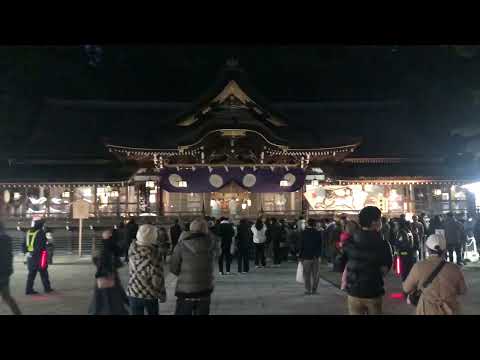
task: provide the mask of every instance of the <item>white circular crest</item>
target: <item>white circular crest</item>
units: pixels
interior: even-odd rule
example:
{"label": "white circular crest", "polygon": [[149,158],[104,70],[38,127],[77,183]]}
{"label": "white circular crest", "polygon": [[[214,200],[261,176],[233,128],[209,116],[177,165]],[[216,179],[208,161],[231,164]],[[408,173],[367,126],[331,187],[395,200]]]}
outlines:
{"label": "white circular crest", "polygon": [[252,174],[248,174],[244,176],[242,182],[245,187],[251,187],[255,185],[256,181],[256,176]]}
{"label": "white circular crest", "polygon": [[209,181],[211,185],[217,188],[219,188],[224,184],[223,179],[220,175],[216,174],[212,174],[209,178]]}
{"label": "white circular crest", "polygon": [[179,187],[179,182],[183,179],[177,174],[171,174],[168,179],[170,184],[175,187]]}
{"label": "white circular crest", "polygon": [[296,179],[295,175],[294,175],[290,173],[286,173],[288,174],[285,174],[284,179],[288,181],[288,186],[293,186],[293,183],[294,185]]}

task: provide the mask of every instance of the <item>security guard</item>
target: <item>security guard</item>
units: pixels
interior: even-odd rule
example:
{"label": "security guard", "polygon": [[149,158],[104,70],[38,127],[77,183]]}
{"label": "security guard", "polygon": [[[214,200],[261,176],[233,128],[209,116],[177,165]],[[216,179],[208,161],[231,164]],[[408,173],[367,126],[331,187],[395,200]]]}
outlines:
{"label": "security guard", "polygon": [[409,273],[415,262],[415,247],[413,235],[406,220],[400,218],[400,221],[394,223],[394,239],[393,244],[396,252],[396,256],[400,259],[400,272],[402,283],[406,279]]}
{"label": "security guard", "polygon": [[41,279],[44,287],[45,293],[49,293],[53,291],[50,284],[48,272],[47,243],[45,232],[43,229],[43,221],[38,220],[34,222],[34,227],[27,231],[25,241],[23,245],[23,251],[27,258],[28,278],[27,276],[26,291],[26,295],[37,294],[39,292],[34,291],[33,287],[37,272],[40,272]]}

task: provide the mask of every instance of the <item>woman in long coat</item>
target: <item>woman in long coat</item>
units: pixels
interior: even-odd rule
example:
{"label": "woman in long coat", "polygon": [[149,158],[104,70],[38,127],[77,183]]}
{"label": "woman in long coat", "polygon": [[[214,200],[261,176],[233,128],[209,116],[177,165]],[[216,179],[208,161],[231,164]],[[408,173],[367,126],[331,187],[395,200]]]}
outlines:
{"label": "woman in long coat", "polygon": [[112,230],[107,230],[102,235],[103,241],[103,245],[102,249],[94,254],[92,259],[96,268],[94,294],[89,310],[89,315],[128,315],[128,298],[125,291],[122,286],[119,278],[118,269],[123,265],[120,259],[121,251],[116,245],[112,237]]}

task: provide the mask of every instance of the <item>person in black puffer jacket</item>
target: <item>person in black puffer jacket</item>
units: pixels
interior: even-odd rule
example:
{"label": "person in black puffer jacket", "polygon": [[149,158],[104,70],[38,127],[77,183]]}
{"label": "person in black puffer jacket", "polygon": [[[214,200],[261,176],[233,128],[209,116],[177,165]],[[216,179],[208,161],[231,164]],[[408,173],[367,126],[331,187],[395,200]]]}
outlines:
{"label": "person in black puffer jacket", "polygon": [[281,262],[280,255],[280,244],[282,237],[282,229],[276,218],[270,218],[270,226],[268,226],[266,234],[267,239],[267,243],[270,243],[273,255],[273,267],[279,267]]}
{"label": "person in black puffer jacket", "polygon": [[0,295],[2,299],[10,308],[13,314],[17,315],[21,315],[21,312],[14,298],[11,296],[9,283],[10,277],[13,273],[13,265],[12,242],[11,238],[6,234],[2,223],[0,223]]}
{"label": "person in black puffer jacket", "polygon": [[344,250],[343,259],[346,263],[347,273],[346,290],[348,294],[348,306],[350,315],[365,315],[382,314],[382,309],[383,295],[385,294],[383,277],[385,276],[392,266],[392,254],[390,246],[382,237],[380,232],[381,228],[381,212],[377,207],[367,206],[359,213],[359,219],[361,230],[354,234],[345,245]]}
{"label": "person in black puffer jacket", "polygon": [[238,228],[237,240],[238,254],[238,273],[242,274],[243,273],[249,273],[249,252],[252,242],[253,235],[250,229],[250,225],[248,223],[246,219],[241,219]]}
{"label": "person in black puffer jacket", "polygon": [[308,225],[301,235],[299,254],[299,258],[303,266],[303,274],[305,281],[305,289],[306,287],[305,295],[316,294],[319,281],[319,259],[321,255],[322,247],[322,233],[316,229],[316,223],[314,219],[310,218],[308,221]]}
{"label": "person in black puffer jacket", "polygon": [[[232,260],[231,247],[232,243],[235,233],[233,226],[228,220],[227,218],[222,218],[218,230],[218,235],[221,240],[221,254],[218,260],[220,274],[223,275],[225,274],[230,275],[230,268]],[[224,273],[223,269],[224,259],[226,263],[226,273]]]}

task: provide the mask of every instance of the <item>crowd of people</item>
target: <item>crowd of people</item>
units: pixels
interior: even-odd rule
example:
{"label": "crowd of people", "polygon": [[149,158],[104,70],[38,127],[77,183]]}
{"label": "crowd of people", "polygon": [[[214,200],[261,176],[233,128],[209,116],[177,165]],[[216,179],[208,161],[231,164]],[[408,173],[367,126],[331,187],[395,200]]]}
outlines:
{"label": "crowd of people", "polygon": [[[177,277],[175,295],[177,299],[175,315],[208,315],[210,310],[210,298],[213,291],[215,275],[225,276],[234,274],[231,268],[232,260],[236,256],[238,274],[248,275],[252,260],[256,269],[281,266],[286,261],[299,262],[301,266],[306,296],[318,293],[320,261],[329,263],[332,271],[342,272],[341,288],[348,293],[349,314],[381,314],[384,293],[384,277],[392,268],[401,279],[405,298],[417,306],[417,314],[459,314],[458,296],[467,292],[461,268],[464,263],[463,254],[467,233],[478,231],[474,225],[466,226],[451,213],[435,216],[429,222],[424,213],[408,221],[404,215],[391,219],[382,216],[378,208],[369,206],[363,209],[358,216],[341,216],[337,219],[305,219],[301,217],[292,222],[262,217],[253,222],[245,219],[236,222],[224,217],[217,219],[209,217],[199,218],[182,226],[178,220],[168,229],[147,223],[139,226],[133,218],[126,224],[102,232],[102,244],[91,257],[96,268],[94,291],[89,310],[89,314],[158,315],[160,303],[165,302],[167,295],[165,283],[166,272],[169,271]],[[27,274],[26,295],[35,294],[34,281],[39,272],[46,293],[52,292],[47,266],[53,262],[48,250],[53,250],[53,236],[42,221],[36,221],[26,233],[23,250],[26,255]],[[1,264],[0,273],[0,295],[15,315],[21,313],[9,290],[9,279],[13,271],[11,241],[0,225]],[[128,265],[129,275],[125,290],[120,280],[118,269]]]}
{"label": "crowd of people", "polygon": [[[445,218],[436,215],[428,225],[424,214],[412,217],[412,221],[408,221],[404,215],[390,220],[381,216],[381,212],[378,208],[369,206],[363,209],[358,216],[358,225],[352,220],[342,219],[336,226],[340,228],[340,237],[332,239],[337,242],[335,260],[339,271],[343,271],[341,288],[348,293],[348,312],[353,315],[374,314],[382,314],[383,297],[385,293],[384,278],[392,267],[402,281],[403,294],[407,302],[415,306],[417,315],[452,315],[461,313],[458,296],[465,294],[467,290],[461,267],[463,263],[463,249],[466,238],[466,230],[460,221],[451,213],[446,214]],[[456,265],[452,253],[456,252]]]}

